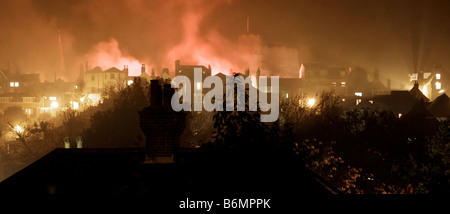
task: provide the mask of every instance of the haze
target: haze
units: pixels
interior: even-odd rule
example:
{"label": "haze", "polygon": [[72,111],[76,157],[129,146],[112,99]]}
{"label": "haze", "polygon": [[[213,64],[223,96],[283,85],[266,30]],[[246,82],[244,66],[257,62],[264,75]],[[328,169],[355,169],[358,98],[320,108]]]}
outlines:
{"label": "haze", "polygon": [[104,69],[115,66],[121,70],[126,63],[130,68],[130,74],[138,75],[141,63],[155,69],[157,74],[166,66],[173,75],[174,60],[178,59],[187,64],[210,64],[214,71],[226,73],[231,70],[241,72],[246,68],[241,68],[237,44],[239,35],[246,33],[247,17],[249,17],[249,33],[260,35],[264,46],[272,55],[264,63],[262,75],[292,76],[299,70],[278,69],[277,65],[286,61],[294,64],[316,62],[332,66],[360,66],[370,72],[379,69],[381,81],[391,77],[393,89],[408,81],[408,74],[419,69],[432,69],[435,63],[449,70],[449,25],[450,17],[447,12],[450,6],[446,1],[411,1],[345,0],[334,1],[322,0],[282,1],[260,0],[230,1],[208,1],[204,0],[182,1],[142,0],[121,1],[55,0],[2,0],[0,10],[0,68],[6,67],[10,62],[23,73],[39,73],[42,80],[52,81],[60,63],[58,52],[58,29],[61,33],[65,72],[57,75],[64,80],[73,80],[78,76],[80,65],[87,61],[93,66],[100,66]]}

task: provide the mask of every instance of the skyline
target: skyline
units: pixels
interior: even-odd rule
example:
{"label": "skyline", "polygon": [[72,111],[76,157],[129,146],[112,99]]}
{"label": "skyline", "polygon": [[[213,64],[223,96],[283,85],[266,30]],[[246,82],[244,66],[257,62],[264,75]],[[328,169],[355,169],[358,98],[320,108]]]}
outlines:
{"label": "skyline", "polygon": [[450,19],[445,13],[450,7],[443,1],[356,1],[352,0],[330,1],[289,1],[277,2],[268,0],[260,1],[218,1],[210,2],[201,0],[185,2],[181,1],[116,1],[114,5],[104,1],[55,1],[23,0],[18,2],[14,1],[4,1],[4,6],[0,10],[4,15],[0,20],[3,30],[0,34],[0,61],[2,68],[10,61],[25,72],[39,73],[44,80],[53,80],[53,72],[58,65],[58,30],[61,29],[62,43],[66,68],[71,73],[70,78],[75,79],[79,72],[79,64],[88,61],[93,66],[103,63],[120,68],[125,64],[139,72],[141,62],[158,71],[167,66],[172,72],[174,60],[179,59],[187,64],[211,64],[212,68],[221,71],[237,65],[237,37],[246,32],[246,18],[250,19],[249,32],[260,35],[264,46],[277,57],[270,56],[268,65],[274,68],[262,68],[263,75],[274,75],[263,73],[268,70],[277,70],[275,65],[278,60],[290,57],[296,50],[298,54],[298,63],[318,62],[331,66],[359,66],[367,70],[370,74],[376,69],[380,70],[380,80],[391,79],[393,88],[397,88],[408,81],[407,74],[422,67],[427,70],[433,69],[435,63],[446,69],[450,66],[447,61],[449,44],[446,40],[450,34],[449,27],[444,24]]}

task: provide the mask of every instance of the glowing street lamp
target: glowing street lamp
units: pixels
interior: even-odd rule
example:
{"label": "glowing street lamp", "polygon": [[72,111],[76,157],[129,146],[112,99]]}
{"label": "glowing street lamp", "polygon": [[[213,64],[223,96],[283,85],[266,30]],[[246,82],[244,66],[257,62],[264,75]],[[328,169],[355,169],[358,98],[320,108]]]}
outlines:
{"label": "glowing street lamp", "polygon": [[309,107],[313,107],[315,103],[315,99],[313,98],[311,98],[307,100],[307,104]]}
{"label": "glowing street lamp", "polygon": [[21,134],[25,131],[24,130],[20,125],[16,125],[14,128],[14,131],[20,134]]}
{"label": "glowing street lamp", "polygon": [[50,105],[52,108],[58,108],[59,107],[59,103],[56,101],[52,101]]}

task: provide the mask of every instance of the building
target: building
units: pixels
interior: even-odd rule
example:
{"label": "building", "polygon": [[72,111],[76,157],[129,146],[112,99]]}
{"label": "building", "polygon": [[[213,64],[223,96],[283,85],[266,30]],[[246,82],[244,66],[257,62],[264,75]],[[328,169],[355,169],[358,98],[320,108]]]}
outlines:
{"label": "building", "polygon": [[[178,200],[188,194],[201,193],[212,197],[232,194],[237,197],[241,194],[257,193],[274,200],[278,197],[288,198],[292,201],[292,196],[328,196],[339,191],[305,167],[304,163],[286,156],[284,153],[273,153],[269,159],[264,155],[260,156],[248,151],[231,152],[227,150],[219,151],[211,151],[199,149],[187,149],[178,147],[180,136],[185,127],[184,112],[174,112],[170,107],[170,98],[174,92],[170,84],[160,85],[158,80],[151,80],[151,104],[140,112],[140,126],[146,137],[146,147],[132,149],[58,148],[8,178],[0,183],[0,194],[9,195],[51,194],[116,195],[137,195],[152,196],[155,200],[148,201],[159,203],[167,201],[167,197]],[[178,206],[173,207],[178,210]]]}
{"label": "building", "polygon": [[161,78],[165,81],[167,82],[168,80],[170,83],[171,78],[169,74],[169,69],[167,68],[163,68],[160,77]]}
{"label": "building", "polygon": [[429,112],[436,118],[441,121],[444,120],[448,120],[450,117],[450,98],[444,93],[443,93],[430,103],[426,107]]}
{"label": "building", "polygon": [[126,65],[122,71],[114,67],[108,69],[104,71],[98,66],[92,69],[88,69],[85,73],[84,81],[85,81],[84,85],[85,91],[87,95],[87,99],[91,100],[93,104],[97,104],[101,99],[101,93],[106,89],[117,89],[126,86],[128,78],[128,69]]}
{"label": "building", "polygon": [[436,64],[432,71],[421,70],[418,72],[410,74],[410,83],[418,83],[421,87],[421,91],[428,97],[433,100],[442,94],[449,89],[450,77],[447,71],[440,66]]}
{"label": "building", "polygon": [[[190,90],[191,94],[191,101],[188,101],[192,104],[192,108],[194,104],[194,101],[199,102],[203,101],[202,100],[204,95],[206,94],[207,90],[204,89],[202,85],[206,77],[211,76],[212,69],[209,65],[207,69],[206,67],[202,65],[182,65],[180,64],[180,60],[176,60],[175,63],[175,77],[178,76],[186,76],[190,81],[191,85],[191,89],[186,89],[188,88],[184,87],[180,90]],[[200,81],[197,81],[194,76],[194,71],[196,68],[201,70],[201,74],[202,74]]]}
{"label": "building", "polygon": [[108,69],[104,71],[98,66],[85,72],[85,89],[87,93],[95,93],[100,94],[105,88],[110,87],[117,87],[124,86],[128,75],[126,70],[120,70],[114,67]]}

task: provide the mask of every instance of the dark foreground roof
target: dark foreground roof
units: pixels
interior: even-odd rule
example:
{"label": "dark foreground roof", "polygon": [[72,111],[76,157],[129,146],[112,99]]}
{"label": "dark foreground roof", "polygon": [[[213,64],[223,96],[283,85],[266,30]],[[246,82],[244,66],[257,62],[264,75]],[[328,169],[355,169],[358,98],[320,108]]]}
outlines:
{"label": "dark foreground roof", "polygon": [[145,154],[144,149],[56,149],[47,155],[0,183],[0,194],[4,195],[15,194],[74,194],[93,195],[97,194],[120,195],[141,195],[164,194],[176,197],[201,192],[208,192],[208,194],[253,193],[272,194],[285,196],[293,194],[298,196],[321,195],[330,195],[332,191],[325,183],[315,176],[308,170],[293,163],[276,161],[275,157],[265,156],[266,162],[254,161],[245,155],[215,154],[211,155],[203,152],[182,152],[177,155],[177,163],[169,164],[144,164]]}
{"label": "dark foreground roof", "polygon": [[437,97],[431,104],[427,106],[427,109],[436,117],[450,117],[450,99],[444,92],[443,94]]}

